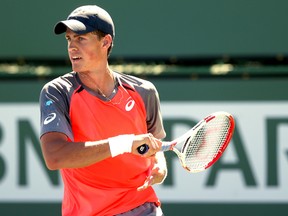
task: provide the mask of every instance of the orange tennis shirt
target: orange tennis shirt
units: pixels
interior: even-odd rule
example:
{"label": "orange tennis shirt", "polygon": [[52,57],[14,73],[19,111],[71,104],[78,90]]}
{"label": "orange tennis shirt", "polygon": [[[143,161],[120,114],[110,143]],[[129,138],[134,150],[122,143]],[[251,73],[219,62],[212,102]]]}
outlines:
{"label": "orange tennis shirt", "polygon": [[[118,85],[118,89],[113,93],[115,97],[110,101],[106,101],[99,95],[95,95],[83,86],[80,80],[75,72],[71,72],[50,82],[43,87],[40,97],[41,111],[41,136],[47,132],[56,131],[66,134],[69,140],[76,142],[92,141],[105,139],[122,134],[141,134],[149,132],[158,138],[163,138],[165,134],[160,113],[160,106],[159,97],[156,89],[152,83],[135,77],[121,74],[115,72],[113,73]],[[130,153],[126,153],[102,161],[86,167],[69,169],[61,169],[61,174],[64,184],[64,195],[62,205],[62,215],[68,216],[77,215],[114,215],[128,211],[146,202],[159,202],[157,197],[152,187],[142,191],[137,191],[137,188],[143,184],[149,174],[154,164],[149,158],[143,158]]]}

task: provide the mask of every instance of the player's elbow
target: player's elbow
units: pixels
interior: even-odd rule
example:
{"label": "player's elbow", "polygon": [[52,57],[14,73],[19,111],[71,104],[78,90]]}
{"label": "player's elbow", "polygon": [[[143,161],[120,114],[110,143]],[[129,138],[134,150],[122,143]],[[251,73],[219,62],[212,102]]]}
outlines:
{"label": "player's elbow", "polygon": [[56,170],[61,169],[61,165],[62,161],[60,156],[56,153],[58,152],[52,152],[47,149],[48,148],[43,148],[43,146],[42,145],[42,150],[43,156],[46,166],[49,170]]}
{"label": "player's elbow", "polygon": [[60,160],[55,157],[44,157],[46,166],[49,170],[59,170],[61,168],[60,164]]}
{"label": "player's elbow", "polygon": [[42,136],[40,140],[41,144],[41,148],[44,160],[45,160],[46,165],[49,170],[57,170],[61,169],[65,161],[63,150],[66,144],[66,136],[60,133],[47,133]]}

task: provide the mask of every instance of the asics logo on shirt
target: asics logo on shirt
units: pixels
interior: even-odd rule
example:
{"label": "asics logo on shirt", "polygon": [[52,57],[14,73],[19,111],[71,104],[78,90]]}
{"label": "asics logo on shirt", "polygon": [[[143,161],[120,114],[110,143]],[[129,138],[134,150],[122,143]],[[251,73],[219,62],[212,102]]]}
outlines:
{"label": "asics logo on shirt", "polygon": [[44,123],[44,125],[46,125],[53,121],[56,117],[56,113],[51,113],[45,118]]}
{"label": "asics logo on shirt", "polygon": [[131,111],[133,108],[135,104],[135,101],[132,99],[130,99],[127,103],[125,107],[126,112],[127,111]]}

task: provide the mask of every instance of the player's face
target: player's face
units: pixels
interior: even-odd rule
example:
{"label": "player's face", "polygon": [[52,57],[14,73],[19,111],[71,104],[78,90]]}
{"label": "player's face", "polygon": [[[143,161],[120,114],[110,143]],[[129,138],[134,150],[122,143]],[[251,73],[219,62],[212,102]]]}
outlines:
{"label": "player's face", "polygon": [[67,27],[66,36],[68,47],[68,52],[70,60],[72,64],[72,69],[77,72],[86,72],[95,70],[102,64],[106,64],[107,60],[107,50],[104,49],[102,40],[99,40],[98,36],[94,34],[90,33],[80,35],[75,33],[68,28]]}

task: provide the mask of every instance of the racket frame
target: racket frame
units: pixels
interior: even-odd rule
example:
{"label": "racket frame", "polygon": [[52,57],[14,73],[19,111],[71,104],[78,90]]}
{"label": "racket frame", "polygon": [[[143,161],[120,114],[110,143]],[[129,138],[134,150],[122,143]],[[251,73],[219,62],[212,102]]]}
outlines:
{"label": "racket frame", "polygon": [[[200,121],[191,129],[181,136],[170,142],[162,142],[162,151],[164,151],[171,150],[175,152],[178,157],[183,168],[192,173],[200,172],[208,168],[214,164],[221,156],[227,147],[230,142],[232,138],[235,126],[235,122],[233,116],[226,112],[220,111],[211,114]],[[216,155],[203,169],[195,170],[190,170],[186,164],[185,162],[185,158],[187,141],[190,137],[194,136],[202,127],[210,121],[214,119],[218,115],[224,115],[229,118],[230,126],[227,133],[228,134],[224,142]],[[177,144],[184,142],[186,139],[186,143],[182,146],[181,151],[180,151],[176,148]]]}

